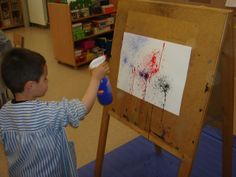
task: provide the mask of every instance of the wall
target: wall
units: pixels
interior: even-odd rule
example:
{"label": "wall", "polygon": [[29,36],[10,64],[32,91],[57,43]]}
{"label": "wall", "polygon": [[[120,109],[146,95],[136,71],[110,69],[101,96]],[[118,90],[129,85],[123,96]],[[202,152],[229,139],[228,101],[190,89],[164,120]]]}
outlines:
{"label": "wall", "polygon": [[21,0],[22,11],[23,15],[24,26],[27,27],[29,27],[29,17],[28,13],[27,0]]}

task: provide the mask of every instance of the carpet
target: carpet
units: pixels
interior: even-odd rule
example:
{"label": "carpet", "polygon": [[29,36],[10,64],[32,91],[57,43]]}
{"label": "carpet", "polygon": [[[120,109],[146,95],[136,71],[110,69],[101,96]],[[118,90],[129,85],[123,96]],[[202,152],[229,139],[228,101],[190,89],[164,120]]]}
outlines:
{"label": "carpet", "polygon": [[[139,136],[133,140],[121,146],[116,149],[105,155],[104,159],[102,177],[177,177],[180,164],[180,160],[174,156],[167,152],[163,150],[161,154],[156,153],[154,144],[149,141],[143,137]],[[222,163],[221,165],[222,157],[222,139],[221,134],[219,130],[209,126],[205,126],[202,131],[199,144],[191,173],[191,177],[222,177]],[[78,169],[78,177],[94,177],[94,171],[95,161],[94,161]],[[236,167],[236,137],[234,137],[233,154],[233,167]],[[236,177],[236,168],[233,168],[233,177]]]}

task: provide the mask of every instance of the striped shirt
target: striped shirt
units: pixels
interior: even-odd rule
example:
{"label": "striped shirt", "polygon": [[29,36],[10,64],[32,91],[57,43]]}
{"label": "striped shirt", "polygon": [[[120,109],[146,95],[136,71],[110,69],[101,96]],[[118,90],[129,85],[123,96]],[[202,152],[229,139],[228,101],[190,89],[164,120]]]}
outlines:
{"label": "striped shirt", "polygon": [[49,102],[36,100],[17,103],[8,102],[0,109],[0,143],[3,143],[9,166],[9,176],[12,177],[76,177],[76,167],[72,160],[72,158],[64,128],[66,126],[70,123],[72,126],[77,127],[81,119],[86,115],[87,111],[85,105],[77,99],[70,100],[64,99],[59,102],[53,101]]}

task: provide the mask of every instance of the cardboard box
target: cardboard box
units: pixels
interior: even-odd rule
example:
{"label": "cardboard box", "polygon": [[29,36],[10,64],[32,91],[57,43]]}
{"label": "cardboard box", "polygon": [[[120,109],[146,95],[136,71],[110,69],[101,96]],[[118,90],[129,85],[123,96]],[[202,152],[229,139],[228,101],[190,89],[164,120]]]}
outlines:
{"label": "cardboard box", "polygon": [[107,26],[115,24],[114,23],[114,17],[106,17],[108,18],[93,20],[94,27],[95,26],[101,28]]}
{"label": "cardboard box", "polygon": [[114,12],[114,5],[112,4],[108,4],[110,5],[103,5],[102,8],[103,13],[110,13]]}
{"label": "cardboard box", "polygon": [[92,49],[95,45],[95,40],[86,40],[81,42],[80,43],[80,48],[84,49],[82,50],[87,50]]}

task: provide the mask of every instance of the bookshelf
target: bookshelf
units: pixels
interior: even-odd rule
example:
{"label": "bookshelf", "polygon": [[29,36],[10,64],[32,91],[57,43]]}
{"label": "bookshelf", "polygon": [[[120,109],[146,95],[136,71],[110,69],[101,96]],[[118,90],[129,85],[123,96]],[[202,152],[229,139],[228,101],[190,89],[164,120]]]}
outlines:
{"label": "bookshelf", "polygon": [[0,29],[6,29],[21,26],[23,26],[22,9],[21,5],[21,1],[19,0],[0,0]]}
{"label": "bookshelf", "polygon": [[[76,67],[89,62],[93,59],[101,54],[103,52],[100,50],[96,51],[96,49],[100,49],[95,45],[97,39],[108,35],[112,37],[114,29],[115,11],[107,13],[102,13],[90,15],[83,17],[76,17],[72,14],[77,12],[70,11],[70,7],[68,4],[58,3],[53,3],[49,2],[48,5],[50,25],[50,30],[52,35],[53,43],[54,56],[56,60],[60,63],[66,64],[71,66]],[[105,19],[111,20],[108,25],[106,23],[104,29],[99,31],[100,27],[96,27],[96,23]]]}

